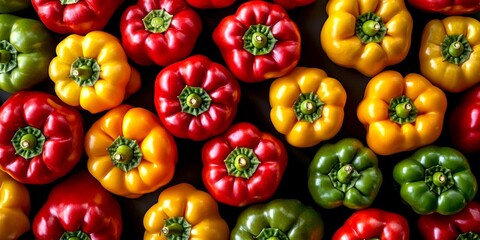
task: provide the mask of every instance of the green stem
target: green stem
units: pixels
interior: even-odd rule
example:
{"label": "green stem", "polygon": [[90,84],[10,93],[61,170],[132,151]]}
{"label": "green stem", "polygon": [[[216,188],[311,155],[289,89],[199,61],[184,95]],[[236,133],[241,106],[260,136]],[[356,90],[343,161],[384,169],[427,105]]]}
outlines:
{"label": "green stem", "polygon": [[184,88],[178,97],[181,107],[183,112],[190,114],[194,116],[197,116],[208,110],[212,101],[210,96],[202,87],[197,87],[185,86]]}
{"label": "green stem", "polygon": [[308,93],[301,93],[297,99],[293,106],[296,116],[299,121],[304,120],[311,123],[318,119],[322,117],[322,113],[324,104],[320,99],[316,93],[312,92]]}
{"label": "green stem", "polygon": [[343,192],[345,192],[354,187],[360,175],[351,164],[341,165],[343,164],[337,163],[330,171],[328,174],[333,186],[337,189]]}
{"label": "green stem", "polygon": [[18,64],[17,60],[17,56],[18,54],[17,50],[12,44],[5,40],[1,40],[3,41],[0,41],[0,73],[7,73],[11,71],[16,68]]}
{"label": "green stem", "polygon": [[389,110],[389,116],[391,121],[401,124],[410,123],[415,121],[418,114],[418,111],[414,104],[412,100],[404,95],[401,96],[396,98],[394,98],[390,101]]}
{"label": "green stem", "polygon": [[425,182],[430,191],[431,191],[439,195],[444,192],[451,188],[455,183],[450,169],[440,165],[435,165],[425,170]]}
{"label": "green stem", "polygon": [[170,237],[168,236],[176,235],[178,236],[182,234],[183,232],[183,228],[181,224],[177,223],[173,223],[167,226],[166,224],[162,229],[162,232],[165,236]]}
{"label": "green stem", "polygon": [[65,5],[74,4],[78,2],[80,0],[60,0],[61,5]]}
{"label": "green stem", "polygon": [[0,52],[0,64],[4,64],[8,63],[11,59],[11,55],[10,52],[4,49],[1,49]]}
{"label": "green stem", "polygon": [[457,64],[458,65],[463,63],[469,59],[471,54],[473,51],[467,39],[462,35],[447,35],[443,41],[441,46],[442,50],[442,55],[445,61],[447,61],[453,64]]}
{"label": "green stem", "polygon": [[30,126],[26,126],[28,127],[21,128],[17,130],[11,140],[12,143],[16,151],[16,154],[21,156],[26,159],[29,159],[39,155],[42,153],[44,144],[46,139],[41,130],[34,128]]}
{"label": "green stem", "polygon": [[173,18],[173,16],[163,9],[154,9],[156,10],[151,10],[142,20],[144,24],[145,29],[153,33],[162,33],[168,30],[169,27]]}
{"label": "green stem", "polygon": [[260,55],[264,55],[270,53],[273,49],[277,41],[277,40],[273,35],[269,26],[260,24],[256,25],[251,25],[244,34],[242,38],[244,42],[244,49],[252,54],[256,56]]}
{"label": "green stem", "polygon": [[74,80],[78,85],[82,87],[87,86],[94,86],[98,80],[100,76],[100,67],[96,60],[92,58],[87,58],[79,57],[71,64],[70,73],[70,78]]}
{"label": "green stem", "polygon": [[259,234],[252,239],[259,240],[289,240],[288,236],[278,228],[263,228]]}
{"label": "green stem", "polygon": [[352,174],[354,170],[353,166],[350,164],[348,164],[340,168],[337,174],[337,179],[342,183],[347,183],[351,180]]}
{"label": "green stem", "polygon": [[172,217],[170,218],[165,220],[164,226],[163,227],[161,231],[164,236],[169,240],[186,240],[190,239],[191,228],[191,224],[187,222],[185,218],[183,217]]}
{"label": "green stem", "polygon": [[240,177],[248,179],[254,174],[256,170],[260,163],[259,159],[258,159],[253,150],[249,148],[237,147],[228,155],[224,161],[228,174],[235,177]]}
{"label": "green stem", "polygon": [[141,151],[140,147],[135,140],[133,140],[123,137],[119,136],[107,149],[107,150],[114,165],[124,171],[127,172],[137,167],[141,162],[143,155]]}
{"label": "green stem", "polygon": [[90,240],[90,237],[84,232],[80,230],[72,232],[64,232],[61,236],[59,240]]}
{"label": "green stem", "polygon": [[463,233],[459,235],[456,239],[457,240],[478,240],[480,239],[480,235],[471,231],[468,232],[464,233]]}
{"label": "green stem", "polygon": [[377,42],[375,43],[381,42],[386,34],[387,30],[385,25],[380,16],[379,16],[372,12],[368,12],[357,17],[356,30],[356,35],[362,42],[366,44],[372,42]]}

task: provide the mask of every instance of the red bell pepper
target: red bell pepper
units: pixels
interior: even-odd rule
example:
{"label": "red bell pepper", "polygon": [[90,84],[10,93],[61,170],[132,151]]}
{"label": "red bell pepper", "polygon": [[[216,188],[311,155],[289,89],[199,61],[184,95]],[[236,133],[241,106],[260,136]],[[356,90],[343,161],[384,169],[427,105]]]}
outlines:
{"label": "red bell pepper", "polygon": [[0,109],[0,169],[5,171],[17,181],[28,184],[47,184],[63,176],[73,169],[80,159],[83,153],[83,142],[84,136],[83,119],[78,110],[67,105],[55,96],[47,93],[34,91],[20,91],[10,96],[3,104]]}
{"label": "red bell pepper", "polygon": [[269,199],[274,194],[278,187],[287,164],[288,159],[286,150],[282,142],[267,132],[262,132],[252,124],[247,122],[242,122],[234,124],[221,136],[216,137],[206,142],[202,149],[202,157],[203,165],[202,176],[204,184],[209,192],[217,201],[233,206],[239,207]]}
{"label": "red bell pepper", "polygon": [[172,63],[185,58],[190,54],[202,30],[202,22],[200,16],[183,0],[139,0],[136,4],[129,7],[125,10],[121,18],[120,27],[122,44],[129,58],[141,65],[155,65],[166,66]]}
{"label": "red bell pepper", "polygon": [[317,0],[273,0],[274,3],[280,5],[286,9],[292,9],[310,4],[314,3]]}
{"label": "red bell pepper", "polygon": [[345,240],[378,239],[401,240],[409,240],[409,226],[405,217],[396,213],[376,208],[369,208],[356,211],[345,221],[344,225],[337,230],[331,240]]}
{"label": "red bell pepper", "polygon": [[235,76],[240,80],[247,82],[258,82],[273,78],[280,77],[290,72],[298,63],[300,57],[301,45],[301,38],[298,27],[293,20],[291,20],[284,8],[279,5],[262,1],[250,1],[242,4],[237,10],[235,14],[226,17],[222,19],[213,32],[213,39],[215,43],[220,50],[226,64]]}
{"label": "red bell pepper", "polygon": [[193,7],[201,9],[213,9],[224,8],[233,5],[235,2],[235,0],[186,0],[188,4],[192,6]]}
{"label": "red bell pepper", "polygon": [[462,211],[452,215],[441,215],[437,213],[426,215],[421,215],[418,220],[417,225],[421,234],[425,240],[444,240],[467,239],[480,239],[480,202],[471,201]]}
{"label": "red bell pepper", "polygon": [[206,139],[224,132],[232,123],[237,111],[237,107],[240,100],[240,87],[236,79],[223,65],[213,62],[205,56],[201,55],[195,55],[170,65],[163,69],[157,76],[154,89],[154,101],[158,115],[164,126],[175,136],[181,138],[186,138],[197,141]]}
{"label": "red bell pepper", "polygon": [[448,118],[449,124],[448,124],[451,142],[456,148],[464,153],[472,153],[480,151],[480,84],[471,88],[464,93],[458,104],[454,106]]}
{"label": "red bell pepper", "polygon": [[47,199],[35,216],[32,223],[32,230],[37,240],[50,240],[54,239],[65,240],[69,239],[90,240],[111,240],[120,239],[122,228],[121,208],[116,199],[106,190],[87,171],[80,171],[67,178],[53,187]]}
{"label": "red bell pepper", "polygon": [[102,30],[116,11],[125,0],[32,0],[32,6],[37,13],[39,18],[47,28],[54,32],[62,34],[67,34],[74,33],[83,35],[96,30]]}
{"label": "red bell pepper", "polygon": [[408,3],[414,7],[426,12],[434,12],[443,14],[448,15],[455,15],[472,14],[480,11],[480,5],[479,0],[408,0]]}

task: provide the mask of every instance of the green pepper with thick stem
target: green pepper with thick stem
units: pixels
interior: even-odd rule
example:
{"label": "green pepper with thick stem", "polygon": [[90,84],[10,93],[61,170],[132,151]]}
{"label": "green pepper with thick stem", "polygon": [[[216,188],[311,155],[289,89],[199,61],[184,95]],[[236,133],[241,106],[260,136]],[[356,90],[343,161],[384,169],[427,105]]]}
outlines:
{"label": "green pepper with thick stem", "polygon": [[235,226],[231,232],[230,237],[231,240],[312,240],[322,239],[324,232],[324,225],[321,215],[312,207],[304,204],[300,201],[295,199],[275,199],[267,203],[252,205],[241,212],[238,218]]}
{"label": "green pepper with thick stem", "polygon": [[449,215],[454,214],[462,210],[476,195],[478,186],[475,176],[472,172],[468,161],[464,155],[454,148],[430,145],[419,149],[411,156],[399,162],[394,166],[393,175],[395,182],[400,185],[400,196],[416,213],[424,215],[437,212],[443,215]]}
{"label": "green pepper with thick stem", "polygon": [[316,153],[310,165],[308,173],[308,185],[310,193],[316,203],[322,207],[330,209],[338,207],[343,205],[351,209],[362,209],[370,206],[376,198],[383,181],[382,173],[378,166],[378,162],[376,154],[371,150],[363,145],[359,140],[352,138],[345,138],[334,144],[327,144],[322,146]]}
{"label": "green pepper with thick stem", "polygon": [[9,93],[13,93],[22,90],[29,89],[38,84],[48,79],[48,66],[55,53],[54,39],[46,27],[39,21],[34,19],[24,18],[9,14],[0,14],[0,89]]}

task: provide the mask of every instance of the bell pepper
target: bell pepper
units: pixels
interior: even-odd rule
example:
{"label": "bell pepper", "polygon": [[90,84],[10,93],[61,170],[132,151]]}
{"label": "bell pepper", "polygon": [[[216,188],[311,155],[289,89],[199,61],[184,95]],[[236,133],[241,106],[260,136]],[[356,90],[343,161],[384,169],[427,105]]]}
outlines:
{"label": "bell pepper", "polygon": [[346,92],[341,83],[337,80],[328,76],[322,69],[314,68],[296,67],[292,72],[280,78],[274,80],[270,86],[269,95],[269,102],[271,107],[270,116],[271,121],[277,131],[285,135],[287,142],[291,145],[297,147],[311,147],[325,140],[332,139],[339,131],[343,123],[344,115],[344,109],[347,97]]}
{"label": "bell pepper", "polygon": [[269,199],[276,192],[286,168],[288,159],[287,152],[281,141],[270,134],[266,132],[262,132],[252,124],[247,122],[238,122],[230,128],[221,136],[216,137],[206,142],[202,149],[202,157],[203,165],[202,176],[205,187],[217,201],[233,206],[239,207]]}
{"label": "bell pepper", "polygon": [[468,160],[456,149],[448,147],[439,147],[434,145],[430,145],[419,149],[409,157],[399,162],[394,166],[393,173],[394,180],[400,187],[400,196],[416,213],[424,215],[430,214],[436,212],[443,215],[449,215],[454,214],[462,210],[475,196],[478,188],[476,179],[470,168]]}
{"label": "bell pepper", "polygon": [[447,15],[457,15],[472,14],[480,11],[480,5],[478,0],[408,0],[408,3],[414,7],[422,11],[435,13],[439,13]]}
{"label": "bell pepper", "polygon": [[250,83],[264,81],[268,79],[280,77],[288,73],[296,67],[300,58],[301,46],[301,38],[299,30],[295,23],[289,16],[285,9],[279,5],[262,1],[248,1],[239,6],[235,14],[223,18],[214,30],[212,37],[229,69],[239,80]]}
{"label": "bell pepper", "polygon": [[114,36],[106,32],[100,31],[93,31],[84,36],[73,34],[69,35],[58,44],[56,48],[56,56],[51,60],[48,70],[50,78],[55,84],[55,91],[58,97],[67,104],[86,110],[93,114],[110,109],[121,104],[123,100],[133,93],[139,90],[141,85],[141,81],[140,76],[132,66],[130,66],[126,55],[119,40]]}
{"label": "bell pepper", "polygon": [[30,225],[29,214],[31,209],[30,196],[29,192],[26,186],[16,181],[5,172],[0,171],[0,233],[1,239],[17,239],[25,233],[30,230]]}
{"label": "bell pepper", "polygon": [[236,0],[186,0],[186,2],[190,5],[195,8],[202,9],[214,9],[225,8],[234,4]]}
{"label": "bell pepper", "polygon": [[304,204],[300,201],[296,199],[275,199],[271,201],[263,204],[255,204],[243,210],[238,217],[235,226],[230,235],[230,240],[265,240],[276,239],[307,240],[322,239],[324,234],[324,225],[321,215],[312,207]]}
{"label": "bell pepper", "polygon": [[230,72],[227,68],[220,64],[212,61],[207,57],[203,55],[195,55],[170,65],[162,69],[156,77],[154,88],[154,102],[157,113],[164,126],[175,136],[181,138],[185,138],[197,141],[204,140],[213,136],[218,135],[226,130],[231,125],[237,112],[238,105],[240,100],[241,90],[236,78]]}
{"label": "bell pepper", "polygon": [[378,161],[377,157],[373,151],[363,145],[359,140],[352,138],[345,138],[334,144],[326,144],[319,148],[309,166],[308,175],[308,186],[311,196],[318,205],[324,208],[330,209],[342,206],[352,209],[363,209],[369,207],[375,199],[383,182],[383,178],[382,173],[378,167]]}
{"label": "bell pepper", "polygon": [[419,64],[421,73],[435,85],[448,92],[457,93],[461,92],[480,82],[480,75],[477,74],[480,69],[480,37],[480,21],[472,17],[454,16],[450,16],[441,20],[437,19],[433,19],[426,24],[423,30],[420,44],[419,55]]}
{"label": "bell pepper", "polygon": [[115,12],[125,0],[32,0],[31,3],[39,18],[47,28],[56,33],[63,34],[78,34],[83,35],[89,32],[102,30],[107,24]]}
{"label": "bell pepper", "polygon": [[388,66],[394,65],[399,63],[405,59],[410,49],[413,25],[413,21],[411,16],[403,1],[391,0],[374,0],[370,1],[352,0],[333,0],[327,2],[326,11],[328,16],[321,30],[320,37],[321,46],[331,61],[342,67],[355,69],[366,76],[371,77],[379,73]]}
{"label": "bell pepper", "polygon": [[438,139],[442,131],[444,118],[447,106],[447,101],[445,93],[440,89],[431,84],[427,79],[420,75],[415,73],[411,73],[403,77],[399,72],[388,70],[377,75],[368,82],[365,91],[364,96],[357,108],[357,117],[367,130],[366,140],[369,147],[376,153],[382,155],[389,155],[401,152],[413,150],[431,143]]}
{"label": "bell pepper", "polygon": [[397,213],[375,208],[369,208],[356,211],[351,215],[339,229],[337,229],[332,238],[332,240],[340,240],[345,239],[352,240],[375,239],[408,240],[410,232],[408,223],[405,217]]}
{"label": "bell pepper", "polygon": [[49,193],[48,197],[34,217],[32,224],[32,230],[37,240],[50,240],[54,239],[65,240],[75,239],[84,240],[116,240],[120,239],[123,225],[120,206],[116,199],[107,191],[87,172],[82,170],[77,172],[53,186]]}
{"label": "bell pepper", "polygon": [[88,157],[87,166],[90,173],[101,183],[104,188],[117,195],[129,198],[137,198],[143,195],[154,191],[168,183],[173,177],[178,156],[176,144],[172,136],[161,124],[157,117],[151,112],[144,108],[123,104],[110,110],[92,124],[85,136],[85,150]]}
{"label": "bell pepper", "polygon": [[227,223],[220,215],[217,202],[207,193],[197,189],[193,186],[187,183],[181,183],[163,190],[158,197],[158,202],[149,208],[144,216],[143,222],[145,229],[144,240],[195,240],[199,239],[220,240],[228,239],[229,233],[229,228]]}
{"label": "bell pepper", "polygon": [[480,83],[467,90],[462,96],[457,104],[453,106],[448,119],[448,125],[451,143],[454,147],[464,153],[468,154],[475,153],[480,151],[480,109]]}
{"label": "bell pepper", "polygon": [[299,7],[305,6],[311,4],[315,2],[317,0],[273,0],[274,3],[280,5],[286,9],[289,10]]}
{"label": "bell pepper", "polygon": [[19,91],[8,98],[0,108],[0,169],[6,172],[16,180],[22,183],[40,185],[50,183],[67,174],[76,166],[83,154],[83,142],[84,138],[83,119],[78,110],[65,104],[55,96],[47,93],[36,91]]}
{"label": "bell pepper", "polygon": [[27,90],[48,79],[48,66],[55,54],[55,50],[54,40],[50,33],[40,21],[34,19],[24,18],[9,14],[0,14],[0,48],[0,89],[9,93],[13,93],[22,90]]}
{"label": "bell pepper", "polygon": [[425,215],[421,215],[418,220],[417,225],[421,235],[426,240],[445,240],[468,239],[479,239],[480,235],[480,203],[472,200],[466,207],[456,214],[450,215],[443,215],[436,213]]}
{"label": "bell pepper", "polygon": [[31,0],[14,0],[16,1],[8,0],[0,0],[0,13],[11,13],[23,10],[29,8],[31,5]]}
{"label": "bell pepper", "polygon": [[189,56],[192,51],[199,36],[202,30],[202,22],[200,16],[183,0],[172,0],[168,1],[152,0],[142,0],[133,5],[129,6],[123,13],[120,22],[120,27],[122,44],[128,57],[135,62],[141,65],[155,65],[166,66]]}

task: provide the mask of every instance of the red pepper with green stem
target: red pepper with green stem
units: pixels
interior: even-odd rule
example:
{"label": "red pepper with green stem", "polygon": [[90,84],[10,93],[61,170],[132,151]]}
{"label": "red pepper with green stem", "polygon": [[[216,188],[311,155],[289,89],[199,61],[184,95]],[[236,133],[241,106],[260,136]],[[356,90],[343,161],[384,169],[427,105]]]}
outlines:
{"label": "red pepper with green stem", "polygon": [[434,12],[443,14],[448,15],[455,15],[472,14],[480,11],[480,5],[478,0],[408,0],[408,3],[414,7],[427,12]]}

